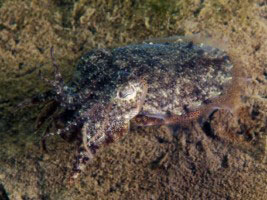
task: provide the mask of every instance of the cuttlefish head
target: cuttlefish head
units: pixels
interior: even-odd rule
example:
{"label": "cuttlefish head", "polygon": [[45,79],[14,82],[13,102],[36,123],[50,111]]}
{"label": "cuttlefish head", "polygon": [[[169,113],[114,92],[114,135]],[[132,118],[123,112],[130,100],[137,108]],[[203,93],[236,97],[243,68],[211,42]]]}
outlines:
{"label": "cuttlefish head", "polygon": [[88,113],[88,121],[85,122],[82,130],[83,138],[83,142],[87,147],[94,146],[98,146],[102,143],[108,143],[113,141],[119,138],[126,133],[127,133],[129,125],[130,120],[136,116],[140,112],[146,96],[147,92],[147,84],[145,79],[135,78],[131,78],[125,82],[118,85],[113,93],[113,95],[108,103],[103,104],[100,102],[91,108]]}

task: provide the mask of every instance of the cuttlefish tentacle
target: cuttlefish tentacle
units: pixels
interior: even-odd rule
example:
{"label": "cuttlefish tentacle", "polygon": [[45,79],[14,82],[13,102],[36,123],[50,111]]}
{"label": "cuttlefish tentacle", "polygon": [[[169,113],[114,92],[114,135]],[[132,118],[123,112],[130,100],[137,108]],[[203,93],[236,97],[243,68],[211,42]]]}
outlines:
{"label": "cuttlefish tentacle", "polygon": [[149,126],[164,125],[168,125],[183,124],[192,121],[197,120],[201,115],[202,111],[200,110],[195,110],[197,111],[192,111],[186,114],[182,115],[173,115],[175,114],[167,115],[161,115],[161,116],[154,114],[141,114],[136,116],[132,121],[134,123],[138,126]]}

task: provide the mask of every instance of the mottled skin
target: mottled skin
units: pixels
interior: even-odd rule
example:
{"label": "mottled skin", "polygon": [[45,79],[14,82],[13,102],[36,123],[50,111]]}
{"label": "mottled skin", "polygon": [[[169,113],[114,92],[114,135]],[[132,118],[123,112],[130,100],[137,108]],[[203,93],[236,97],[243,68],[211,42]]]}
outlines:
{"label": "mottled skin", "polygon": [[[96,49],[83,56],[77,65],[77,69],[70,83],[64,84],[56,64],[55,81],[49,81],[54,87],[56,94],[53,98],[59,108],[63,110],[56,118],[64,126],[56,130],[57,134],[65,135],[71,132],[77,132],[79,148],[70,181],[71,182],[77,177],[87,163],[101,146],[112,142],[128,132],[130,120],[140,126],[176,124],[194,120],[200,117],[206,109],[219,107],[212,100],[223,94],[225,84],[232,79],[231,71],[232,65],[226,53],[218,49],[201,44],[197,45],[190,42],[179,41],[174,43],[146,44],[133,45],[112,49]],[[48,128],[47,135],[52,135]]]}

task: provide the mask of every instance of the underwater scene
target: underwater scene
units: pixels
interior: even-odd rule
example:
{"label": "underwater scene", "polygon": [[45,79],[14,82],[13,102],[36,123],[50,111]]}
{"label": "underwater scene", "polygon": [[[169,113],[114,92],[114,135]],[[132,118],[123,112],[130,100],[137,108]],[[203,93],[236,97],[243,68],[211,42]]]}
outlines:
{"label": "underwater scene", "polygon": [[203,200],[267,200],[267,2],[263,0],[244,0],[240,1],[218,0],[80,0],[0,0],[0,200],[103,200]]}

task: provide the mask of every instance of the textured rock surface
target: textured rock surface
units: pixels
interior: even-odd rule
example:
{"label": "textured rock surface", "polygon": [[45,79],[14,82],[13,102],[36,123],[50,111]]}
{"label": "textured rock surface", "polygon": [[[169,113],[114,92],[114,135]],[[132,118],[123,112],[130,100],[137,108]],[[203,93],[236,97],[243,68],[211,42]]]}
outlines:
{"label": "textured rock surface", "polygon": [[[112,1],[108,4],[98,1],[92,3],[65,1],[16,1],[0,1],[0,138],[0,173],[1,195],[14,199],[155,199],[267,199],[266,145],[267,81],[266,61],[267,43],[267,6],[264,0],[235,2],[225,1],[188,1],[188,3],[180,3],[151,0],[144,4],[128,1],[124,4],[117,4]],[[243,62],[243,68],[252,80],[247,83],[238,107],[234,115],[222,110],[215,112],[201,128],[197,123],[174,131],[174,136],[167,127],[132,128],[130,133],[122,141],[103,150],[88,167],[82,178],[68,190],[65,179],[71,167],[71,161],[75,146],[57,137],[47,140],[48,153],[43,153],[40,148],[40,134],[34,134],[34,120],[41,109],[39,105],[18,110],[15,106],[25,99],[48,89],[38,76],[37,69],[41,68],[46,77],[52,69],[49,52],[51,46],[55,46],[55,55],[67,80],[71,74],[77,58],[92,48],[101,47],[113,47],[145,40],[150,37],[162,37],[171,35],[190,34],[204,32],[222,39],[218,46],[233,49]],[[105,19],[98,21],[100,15]]]}

